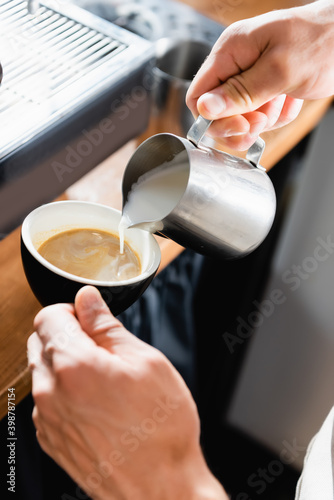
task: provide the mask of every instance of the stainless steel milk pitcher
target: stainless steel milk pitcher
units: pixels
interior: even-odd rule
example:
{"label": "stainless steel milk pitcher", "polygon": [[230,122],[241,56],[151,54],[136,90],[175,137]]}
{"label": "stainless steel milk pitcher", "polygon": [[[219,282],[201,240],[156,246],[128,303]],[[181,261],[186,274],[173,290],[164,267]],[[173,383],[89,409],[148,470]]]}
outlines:
{"label": "stainless steel milk pitcher", "polygon": [[238,258],[248,254],[260,245],[267,235],[272,225],[276,208],[276,199],[273,185],[264,168],[258,165],[265,145],[261,138],[248,150],[246,159],[233,156],[205,145],[201,141],[211,122],[200,116],[192,126],[187,135],[187,139],[168,133],[154,135],[142,143],[130,158],[123,177],[123,210],[131,189],[141,176],[162,165],[164,169],[171,167],[182,159],[187,169],[187,177],[182,188],[182,195],[177,202],[173,201],[161,220],[154,219],[137,221],[128,227],[141,227],[172,239],[181,245],[203,254],[229,258]]}

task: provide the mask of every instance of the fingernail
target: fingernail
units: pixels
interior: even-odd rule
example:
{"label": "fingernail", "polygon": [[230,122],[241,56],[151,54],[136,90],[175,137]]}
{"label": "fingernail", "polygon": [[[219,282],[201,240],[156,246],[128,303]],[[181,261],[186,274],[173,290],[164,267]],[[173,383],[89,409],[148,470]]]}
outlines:
{"label": "fingernail", "polygon": [[245,131],[228,130],[224,131],[224,137],[229,137],[242,136],[247,134],[247,132]]}
{"label": "fingernail", "polygon": [[211,93],[209,92],[207,93],[202,95],[200,99],[201,103],[205,108],[208,113],[213,116],[217,116],[224,112],[226,108],[226,104],[225,99],[220,95],[215,93]]}
{"label": "fingernail", "polygon": [[99,309],[105,305],[105,303],[100,293],[97,288],[88,285],[88,286],[83,287],[78,293],[82,294],[81,295],[81,302],[84,306],[86,308],[95,309]]}

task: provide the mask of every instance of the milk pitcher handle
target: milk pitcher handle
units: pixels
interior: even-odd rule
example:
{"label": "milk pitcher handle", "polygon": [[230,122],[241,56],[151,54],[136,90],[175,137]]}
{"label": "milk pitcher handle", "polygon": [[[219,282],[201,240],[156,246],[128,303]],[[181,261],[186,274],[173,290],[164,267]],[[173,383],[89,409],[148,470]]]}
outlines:
{"label": "milk pitcher handle", "polygon": [[191,142],[197,147],[213,121],[204,118],[200,115],[199,115],[195,122],[192,125],[189,130],[187,134],[187,139]]}
{"label": "milk pitcher handle", "polygon": [[[197,147],[213,121],[203,118],[200,114],[189,130],[187,134],[187,139],[191,142]],[[246,155],[246,159],[252,163],[256,167],[260,169],[265,170],[259,163],[263,153],[265,146],[265,141],[259,137],[254,143],[248,150]]]}

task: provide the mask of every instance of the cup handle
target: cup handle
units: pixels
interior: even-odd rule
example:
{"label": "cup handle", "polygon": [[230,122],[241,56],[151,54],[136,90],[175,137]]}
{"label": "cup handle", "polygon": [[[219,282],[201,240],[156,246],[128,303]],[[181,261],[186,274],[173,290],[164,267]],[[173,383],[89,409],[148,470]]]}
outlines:
{"label": "cup handle", "polygon": [[[200,114],[196,120],[190,128],[187,134],[187,139],[191,142],[197,147],[210,126],[213,120],[204,119]],[[265,168],[259,164],[261,158],[265,147],[265,141],[260,136],[248,150],[246,155],[246,159],[256,167],[260,169],[265,171]]]}

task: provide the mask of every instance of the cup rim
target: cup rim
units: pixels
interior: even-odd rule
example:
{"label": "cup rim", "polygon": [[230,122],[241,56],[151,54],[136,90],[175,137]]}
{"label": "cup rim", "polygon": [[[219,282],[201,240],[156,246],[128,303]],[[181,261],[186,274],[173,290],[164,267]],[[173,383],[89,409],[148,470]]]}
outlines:
{"label": "cup rim", "polygon": [[153,247],[153,259],[146,271],[132,278],[126,280],[114,281],[106,281],[89,279],[72,274],[65,271],[52,264],[43,257],[37,250],[33,244],[29,231],[29,225],[33,218],[48,207],[59,205],[68,205],[72,204],[86,206],[99,207],[114,213],[121,214],[121,211],[107,205],[93,202],[76,200],[65,200],[44,204],[31,211],[25,218],[21,227],[21,236],[24,246],[29,252],[39,263],[52,272],[66,279],[83,284],[102,287],[119,287],[138,283],[145,280],[157,271],[161,261],[161,254],[160,247],[153,235],[147,231],[141,230],[136,228],[131,230],[142,231],[150,242]]}
{"label": "cup rim", "polygon": [[175,38],[166,36],[156,41],[156,61],[154,66],[152,69],[153,73],[157,76],[162,77],[169,81],[181,84],[185,87],[188,87],[192,80],[193,79],[183,78],[173,74],[160,68],[159,65],[164,58],[173,50],[178,49],[180,45],[189,44],[193,44],[198,47],[200,46],[208,50],[208,55],[213,45],[209,42],[200,38],[184,37],[179,37]]}

